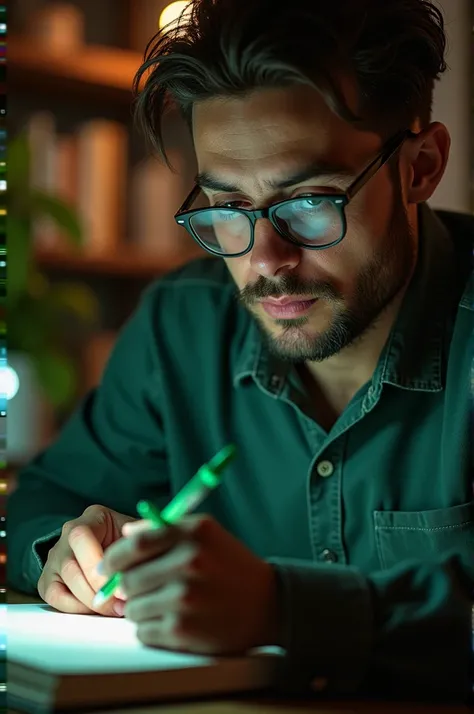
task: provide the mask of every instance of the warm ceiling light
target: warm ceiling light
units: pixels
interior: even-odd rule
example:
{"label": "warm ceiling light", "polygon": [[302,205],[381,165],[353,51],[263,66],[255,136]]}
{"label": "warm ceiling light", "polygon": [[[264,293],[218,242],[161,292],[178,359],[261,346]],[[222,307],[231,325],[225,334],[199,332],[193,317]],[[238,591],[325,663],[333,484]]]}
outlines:
{"label": "warm ceiling light", "polygon": [[160,16],[159,21],[159,28],[161,29],[170,24],[170,23],[177,24],[186,7],[190,6],[187,12],[184,14],[183,19],[189,16],[191,8],[189,0],[176,0],[165,7]]}

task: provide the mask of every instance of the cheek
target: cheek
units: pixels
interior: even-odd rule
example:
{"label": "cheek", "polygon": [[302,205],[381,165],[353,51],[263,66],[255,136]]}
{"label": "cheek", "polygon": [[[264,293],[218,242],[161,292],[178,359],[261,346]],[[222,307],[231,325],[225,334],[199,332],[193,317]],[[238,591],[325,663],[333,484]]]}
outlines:
{"label": "cheek", "polygon": [[395,198],[394,193],[394,188],[387,168],[363,189],[359,196],[355,197],[353,206],[349,205],[348,209],[353,209],[354,213],[353,219],[354,225],[354,230],[365,236],[365,242],[374,249],[385,239],[392,215]]}
{"label": "cheek", "polygon": [[342,242],[336,246],[309,256],[311,264],[305,272],[316,280],[330,283],[342,296],[350,292],[365,261],[365,248],[348,232]]}
{"label": "cheek", "polygon": [[250,271],[248,256],[242,256],[241,258],[223,259],[238,289],[241,290],[250,282],[248,275]]}

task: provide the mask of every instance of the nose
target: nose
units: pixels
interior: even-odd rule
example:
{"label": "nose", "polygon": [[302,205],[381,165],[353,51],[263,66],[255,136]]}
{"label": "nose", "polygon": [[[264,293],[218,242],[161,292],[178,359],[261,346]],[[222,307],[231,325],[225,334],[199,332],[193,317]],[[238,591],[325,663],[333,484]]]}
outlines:
{"label": "nose", "polygon": [[281,272],[286,272],[297,267],[301,261],[302,249],[288,241],[284,240],[268,219],[258,219],[255,225],[255,238],[253,247],[250,256],[250,264],[255,273],[268,277],[276,276]]}

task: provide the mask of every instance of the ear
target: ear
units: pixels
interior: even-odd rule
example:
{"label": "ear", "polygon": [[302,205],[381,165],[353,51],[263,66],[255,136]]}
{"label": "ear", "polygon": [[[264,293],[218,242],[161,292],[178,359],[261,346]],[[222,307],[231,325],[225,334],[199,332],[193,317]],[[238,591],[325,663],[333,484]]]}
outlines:
{"label": "ear", "polygon": [[433,194],[444,174],[449,155],[451,139],[448,131],[444,124],[435,121],[425,130],[419,133],[417,137],[408,141],[406,145],[407,149],[406,157],[409,163],[409,170],[410,180],[407,187],[407,202],[416,204],[427,201]]}

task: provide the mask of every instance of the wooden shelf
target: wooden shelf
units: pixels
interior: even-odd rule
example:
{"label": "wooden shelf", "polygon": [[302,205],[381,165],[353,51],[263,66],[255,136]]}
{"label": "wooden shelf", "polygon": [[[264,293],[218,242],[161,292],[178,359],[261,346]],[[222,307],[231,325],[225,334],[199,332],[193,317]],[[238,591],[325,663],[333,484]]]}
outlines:
{"label": "wooden shelf", "polygon": [[99,255],[75,253],[55,250],[37,250],[35,257],[37,264],[42,268],[54,271],[62,271],[86,274],[98,274],[128,278],[149,279],[161,276],[175,269],[196,258],[205,257],[206,253],[198,248],[187,251],[181,255],[157,257],[148,255],[142,252],[137,252],[124,245],[122,251],[109,255]]}
{"label": "wooden shelf", "polygon": [[132,85],[134,76],[142,61],[142,57],[139,53],[112,47],[86,45],[77,52],[66,55],[47,54],[44,47],[40,48],[23,37],[8,37],[8,80],[12,87],[52,91],[65,91],[70,94],[79,91],[97,95],[107,101],[130,102],[132,95]]}

